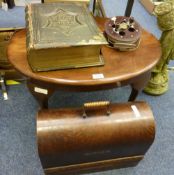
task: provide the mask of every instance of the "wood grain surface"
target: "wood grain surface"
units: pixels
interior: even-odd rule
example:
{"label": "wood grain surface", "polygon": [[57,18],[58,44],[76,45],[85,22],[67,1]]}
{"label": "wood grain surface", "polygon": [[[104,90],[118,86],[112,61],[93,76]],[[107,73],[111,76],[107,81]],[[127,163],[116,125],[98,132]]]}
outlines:
{"label": "wood grain surface", "polygon": [[144,102],[131,102],[123,104],[114,104],[110,105],[110,115],[106,115],[106,109],[97,108],[87,111],[87,117],[83,119],[83,108],[54,109],[44,110],[40,110],[37,117],[37,135],[39,155],[44,168],[49,168],[83,164],[88,163],[93,163],[99,161],[105,161],[128,157],[143,156],[153,142],[155,135],[155,126],[153,114],[148,104]]}
{"label": "wood grain surface", "polygon": [[[140,45],[138,49],[134,51],[128,52],[121,52],[113,49],[106,46],[102,47],[102,52],[105,62],[105,66],[97,67],[86,68],[63,70],[46,72],[36,73],[32,72],[27,60],[26,47],[26,30],[22,30],[19,32],[15,33],[9,45],[7,52],[8,58],[12,65],[19,71],[25,75],[31,78],[36,80],[40,80],[45,82],[66,85],[70,85],[77,86],[81,85],[86,86],[95,85],[108,84],[125,80],[138,76],[150,70],[155,66],[159,59],[161,55],[161,50],[159,41],[151,34],[143,29]],[[97,22],[102,31],[105,21],[108,19],[101,18],[97,18]],[[103,74],[105,78],[99,79],[93,79],[92,74]]]}

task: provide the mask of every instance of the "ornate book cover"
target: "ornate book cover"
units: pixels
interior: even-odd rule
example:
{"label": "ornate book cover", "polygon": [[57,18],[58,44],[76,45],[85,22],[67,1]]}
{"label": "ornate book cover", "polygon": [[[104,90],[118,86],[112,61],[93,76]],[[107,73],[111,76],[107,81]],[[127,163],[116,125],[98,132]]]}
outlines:
{"label": "ornate book cover", "polygon": [[103,60],[100,54],[100,49],[101,45],[105,45],[107,43],[102,33],[99,29],[85,4],[81,3],[75,3],[71,2],[67,3],[59,2],[57,3],[35,4],[31,4],[26,7],[26,17],[27,39],[27,50],[28,60],[31,67],[34,71],[44,71],[60,69],[73,68],[103,65]]}

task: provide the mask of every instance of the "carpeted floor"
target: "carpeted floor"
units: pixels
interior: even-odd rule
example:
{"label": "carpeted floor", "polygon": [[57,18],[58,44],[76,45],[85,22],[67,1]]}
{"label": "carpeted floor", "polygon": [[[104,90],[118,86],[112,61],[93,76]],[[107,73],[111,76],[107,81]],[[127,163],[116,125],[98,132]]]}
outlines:
{"label": "carpeted floor", "polygon": [[[9,100],[3,101],[0,93],[0,175],[42,175],[43,171],[37,154],[36,131],[36,123],[35,116],[39,107],[35,100],[28,91],[24,82],[22,84],[8,87],[9,96]],[[151,105],[156,121],[156,137],[154,142],[142,161],[135,167],[109,171],[104,172],[94,173],[96,175],[170,175],[174,175],[174,117],[173,108],[174,100],[173,96],[174,92],[174,81],[173,72],[170,72],[170,76],[169,91],[165,94],[161,96],[149,96],[143,93],[140,94],[137,100],[142,100],[146,101]],[[109,100],[112,102],[120,102],[126,101],[130,91],[130,87],[125,87],[112,90],[86,93],[74,93],[58,91],[51,98],[48,105],[52,108],[59,107],[66,107],[81,106],[85,101],[104,100]],[[139,3],[137,0],[135,3],[133,14],[141,24],[144,27],[158,37],[161,35],[156,25],[155,17],[150,16]],[[119,15],[124,13],[126,0],[104,0],[105,6],[109,16]],[[110,9],[114,7],[111,11]]]}

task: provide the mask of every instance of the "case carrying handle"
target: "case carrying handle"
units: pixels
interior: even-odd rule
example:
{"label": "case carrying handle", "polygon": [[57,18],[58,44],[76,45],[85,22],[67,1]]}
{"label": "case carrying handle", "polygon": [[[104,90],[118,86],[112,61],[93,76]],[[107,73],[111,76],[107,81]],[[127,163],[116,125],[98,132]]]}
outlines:
{"label": "case carrying handle", "polygon": [[83,108],[83,118],[86,118],[87,116],[86,111],[88,110],[92,110],[98,108],[106,108],[106,114],[109,116],[111,112],[110,111],[110,102],[108,101],[96,101],[98,102],[94,102],[84,103]]}

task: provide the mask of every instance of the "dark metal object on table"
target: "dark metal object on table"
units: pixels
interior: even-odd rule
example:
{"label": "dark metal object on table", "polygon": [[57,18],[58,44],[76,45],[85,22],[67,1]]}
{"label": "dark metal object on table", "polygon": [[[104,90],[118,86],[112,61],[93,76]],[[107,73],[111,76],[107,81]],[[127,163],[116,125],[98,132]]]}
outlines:
{"label": "dark metal object on table", "polygon": [[117,16],[108,20],[105,24],[105,31],[106,37],[109,43],[109,46],[113,48],[117,49],[121,51],[128,51],[137,49],[140,43],[141,32],[141,28],[139,24],[135,20],[133,17]]}
{"label": "dark metal object on table", "polygon": [[134,0],[128,0],[126,9],[125,14],[124,16],[129,17],[131,15],[132,9],[134,2]]}

